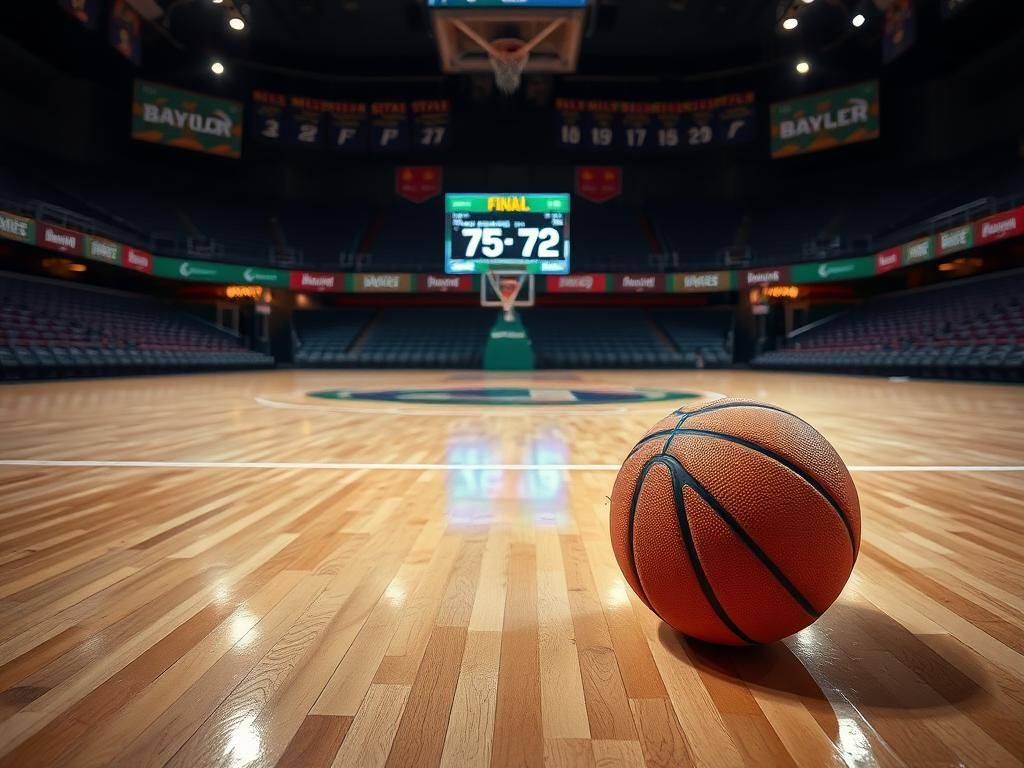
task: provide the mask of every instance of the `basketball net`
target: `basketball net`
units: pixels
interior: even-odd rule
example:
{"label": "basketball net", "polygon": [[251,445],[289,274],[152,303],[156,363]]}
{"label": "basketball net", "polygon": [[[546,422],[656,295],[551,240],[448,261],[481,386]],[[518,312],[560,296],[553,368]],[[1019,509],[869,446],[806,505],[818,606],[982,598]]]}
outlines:
{"label": "basketball net", "polygon": [[515,92],[520,87],[522,75],[529,61],[531,51],[549,36],[565,22],[564,18],[555,19],[529,41],[513,37],[496,39],[489,42],[484,39],[474,30],[458,18],[452,22],[459,30],[486,52],[495,75],[495,80],[498,88],[507,95]]}
{"label": "basketball net", "polygon": [[485,275],[498,296],[504,313],[504,319],[511,323],[515,318],[514,305],[526,280],[526,276],[519,274],[508,274],[489,272]]}

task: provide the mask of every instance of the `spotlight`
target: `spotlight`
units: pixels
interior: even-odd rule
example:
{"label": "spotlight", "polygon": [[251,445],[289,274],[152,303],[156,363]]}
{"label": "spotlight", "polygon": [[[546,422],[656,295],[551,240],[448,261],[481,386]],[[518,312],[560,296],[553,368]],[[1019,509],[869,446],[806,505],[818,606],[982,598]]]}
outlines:
{"label": "spotlight", "polygon": [[211,63],[210,69],[213,73],[218,76],[224,74],[225,68],[223,64],[219,61],[215,61]]}
{"label": "spotlight", "polygon": [[802,0],[803,3],[808,5],[815,1],[813,0]]}
{"label": "spotlight", "polygon": [[225,1],[223,0],[212,0],[212,3],[216,5],[219,5],[223,3]]}
{"label": "spotlight", "polygon": [[809,63],[805,60],[802,60],[797,63],[795,68],[797,72],[803,75],[808,73],[810,69]]}
{"label": "spotlight", "polygon": [[246,25],[244,19],[240,15],[236,15],[231,17],[228,22],[230,28],[236,31],[240,31],[244,30]]}
{"label": "spotlight", "polygon": [[863,14],[858,13],[853,17],[851,22],[853,26],[859,28],[865,23],[866,19]]}
{"label": "spotlight", "polygon": [[794,29],[798,26],[798,22],[797,18],[793,17],[787,17],[783,22],[782,26],[786,30],[790,30]]}

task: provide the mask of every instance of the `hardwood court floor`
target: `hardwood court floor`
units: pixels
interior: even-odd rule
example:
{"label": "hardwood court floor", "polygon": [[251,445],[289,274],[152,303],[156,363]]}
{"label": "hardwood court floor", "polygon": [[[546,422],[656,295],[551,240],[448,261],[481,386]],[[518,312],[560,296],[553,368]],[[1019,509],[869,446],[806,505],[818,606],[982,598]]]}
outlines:
{"label": "hardwood court floor", "polygon": [[[1024,471],[993,471],[1024,463],[1024,388],[753,373],[594,373],[485,379],[465,373],[273,372],[0,386],[0,766],[350,766],[1021,765],[1024,753]],[[640,434],[675,403],[539,408],[321,400],[305,395],[315,389],[474,386],[482,382],[565,389],[607,384],[709,391],[768,400],[802,414],[828,437],[855,471],[863,508],[864,547],[842,599],[811,628],[767,648],[726,650],[688,642],[663,626],[627,589],[611,554],[606,526],[613,470]],[[982,466],[980,470],[895,471],[893,467]]]}

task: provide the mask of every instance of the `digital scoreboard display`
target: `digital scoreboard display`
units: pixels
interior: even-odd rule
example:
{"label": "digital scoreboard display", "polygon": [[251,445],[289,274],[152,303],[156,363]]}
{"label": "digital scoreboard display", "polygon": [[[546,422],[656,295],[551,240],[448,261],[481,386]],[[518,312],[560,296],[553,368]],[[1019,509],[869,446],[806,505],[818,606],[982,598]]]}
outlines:
{"label": "digital scoreboard display", "polygon": [[456,194],[445,195],[445,267],[448,274],[475,273],[506,269],[548,274],[568,274],[570,270],[570,243],[569,228],[570,194],[508,193]]}

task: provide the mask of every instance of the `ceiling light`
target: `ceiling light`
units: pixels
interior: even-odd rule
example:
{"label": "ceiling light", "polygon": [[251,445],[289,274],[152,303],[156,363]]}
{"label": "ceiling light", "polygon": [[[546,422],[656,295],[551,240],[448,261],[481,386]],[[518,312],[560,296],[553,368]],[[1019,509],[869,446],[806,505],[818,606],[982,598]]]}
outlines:
{"label": "ceiling light", "polygon": [[213,4],[218,5],[222,4],[225,1],[223,0],[212,0]]}
{"label": "ceiling light", "polygon": [[244,19],[239,15],[237,16],[233,16],[229,19],[228,23],[231,29],[236,31],[240,31],[244,30],[246,25]]}
{"label": "ceiling light", "polygon": [[798,20],[794,17],[788,17],[783,21],[782,25],[784,29],[789,30],[795,29],[798,25]]}
{"label": "ceiling light", "polygon": [[809,63],[805,60],[800,60],[796,65],[796,71],[801,74],[807,74],[810,69]]}
{"label": "ceiling light", "polygon": [[815,1],[813,0],[802,0],[804,4],[810,4]]}
{"label": "ceiling light", "polygon": [[215,61],[211,63],[211,71],[216,75],[221,75],[225,72],[225,68],[223,64],[219,61]]}
{"label": "ceiling light", "polygon": [[854,27],[861,27],[865,23],[866,19],[863,14],[858,13],[853,17],[851,22]]}

